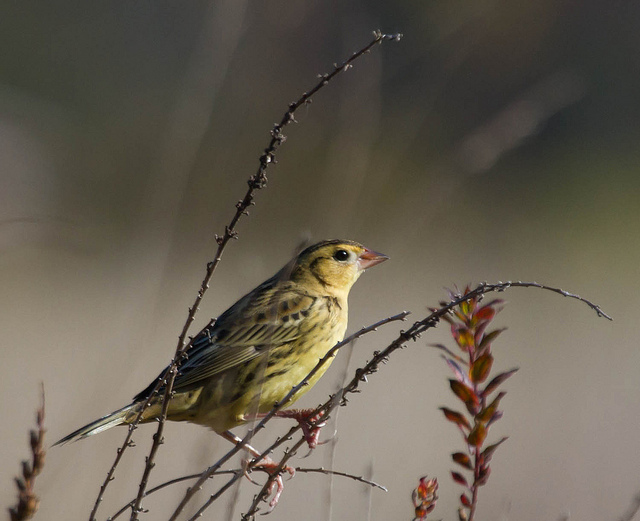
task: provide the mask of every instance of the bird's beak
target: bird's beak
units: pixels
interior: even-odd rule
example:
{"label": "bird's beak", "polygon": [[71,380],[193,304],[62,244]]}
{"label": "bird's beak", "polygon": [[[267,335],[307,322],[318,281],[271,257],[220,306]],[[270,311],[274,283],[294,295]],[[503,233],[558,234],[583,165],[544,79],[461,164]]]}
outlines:
{"label": "bird's beak", "polygon": [[389,257],[383,254],[365,248],[365,251],[359,257],[357,263],[360,270],[364,270],[387,260]]}

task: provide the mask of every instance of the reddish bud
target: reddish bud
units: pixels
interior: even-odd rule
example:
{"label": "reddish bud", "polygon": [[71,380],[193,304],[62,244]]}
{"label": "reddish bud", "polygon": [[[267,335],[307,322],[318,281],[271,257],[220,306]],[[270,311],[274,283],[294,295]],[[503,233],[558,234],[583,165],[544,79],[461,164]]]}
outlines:
{"label": "reddish bud", "polygon": [[489,321],[493,319],[497,311],[489,304],[482,307],[477,310],[474,314],[474,318],[479,321]]}
{"label": "reddish bud", "polygon": [[453,480],[457,483],[465,487],[469,488],[468,482],[464,476],[458,472],[452,471],[451,474]]}
{"label": "reddish bud", "polygon": [[438,483],[436,478],[428,480],[426,476],[421,478],[418,487],[412,492],[412,498],[415,510],[415,517],[414,521],[418,521],[425,520],[428,513],[430,513],[435,507],[438,498],[436,494],[438,487]]}
{"label": "reddish bud", "polygon": [[452,453],[452,457],[453,461],[466,468],[467,469],[472,470],[473,468],[470,457],[466,454],[464,453],[458,452],[453,454]]}

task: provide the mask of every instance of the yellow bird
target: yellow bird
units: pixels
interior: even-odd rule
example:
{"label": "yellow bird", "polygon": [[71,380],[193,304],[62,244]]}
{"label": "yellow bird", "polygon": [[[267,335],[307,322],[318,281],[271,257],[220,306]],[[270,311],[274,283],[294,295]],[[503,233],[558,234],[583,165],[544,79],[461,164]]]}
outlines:
{"label": "yellow bird", "polygon": [[[186,421],[206,426],[233,442],[238,439],[227,430],[254,419],[267,412],[296,385],[303,380],[329,350],[344,337],[347,326],[349,290],[364,270],[389,258],[352,241],[329,240],[308,247],[273,276],[242,298],[194,338],[187,357],[179,367],[169,405],[167,420]],[[133,423],[156,384],[156,380],[134,398],[131,404],[85,426],[58,441],[56,445],[94,435],[115,426]],[[160,389],[142,415],[142,423],[156,420],[161,414],[164,390]],[[329,367],[328,361],[293,398],[291,404],[312,387]],[[304,428],[310,447],[317,443],[317,433]],[[295,418],[303,424],[305,417],[293,411],[282,411],[282,416]]]}

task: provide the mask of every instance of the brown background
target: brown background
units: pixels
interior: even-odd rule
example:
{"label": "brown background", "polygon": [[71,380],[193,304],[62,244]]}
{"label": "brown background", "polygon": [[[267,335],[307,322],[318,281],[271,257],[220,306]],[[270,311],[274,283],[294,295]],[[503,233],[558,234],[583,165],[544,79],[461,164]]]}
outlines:
{"label": "brown background", "polygon": [[[270,127],[316,76],[367,42],[373,29],[404,32],[404,40],[375,50],[302,109],[250,217],[240,225],[240,240],[230,245],[196,322],[199,327],[279,268],[302,239],[351,238],[389,255],[392,260],[368,272],[352,291],[350,331],[406,308],[418,317],[445,296],[442,288],[485,280],[536,280],[575,291],[601,304],[616,320],[610,324],[579,303],[536,290],[512,290],[496,325],[510,328],[495,345],[498,369],[522,368],[506,385],[505,418],[491,430],[491,437],[511,436],[495,456],[490,483],[481,493],[479,518],[497,520],[617,519],[640,488],[638,343],[640,178],[638,2],[507,1],[224,1],[216,2],[5,3],[0,9],[0,315],[2,362],[0,373],[0,504],[7,506],[15,499],[12,477],[28,453],[27,440],[43,380],[47,395],[47,427],[50,441],[124,404],[170,360],[178,334],[214,246],[267,142]],[[453,519],[460,489],[449,480],[450,452],[462,448],[460,437],[436,407],[456,404],[448,390],[446,366],[428,343],[449,341],[444,326],[396,355],[338,415],[336,453],[327,444],[299,464],[367,474],[390,488],[387,494],[341,478],[301,475],[289,482],[273,519],[411,519],[410,493],[421,475],[439,476],[441,499],[434,518]],[[51,450],[36,489],[42,497],[41,520],[85,519],[125,431],[117,429],[80,443]],[[151,483],[196,471],[222,454],[226,443],[201,427],[171,424]],[[136,436],[139,448],[128,453],[100,511],[104,518],[134,495],[153,428],[144,426]],[[398,332],[395,326],[358,342],[349,361],[344,353],[326,377],[303,401],[310,406],[326,399],[348,364],[351,371]],[[185,486],[179,485],[144,504],[152,511],[145,519],[164,519]],[[232,519],[238,519],[257,489],[245,479]],[[229,501],[226,497],[207,517],[225,520]],[[258,445],[287,429],[274,423]]]}

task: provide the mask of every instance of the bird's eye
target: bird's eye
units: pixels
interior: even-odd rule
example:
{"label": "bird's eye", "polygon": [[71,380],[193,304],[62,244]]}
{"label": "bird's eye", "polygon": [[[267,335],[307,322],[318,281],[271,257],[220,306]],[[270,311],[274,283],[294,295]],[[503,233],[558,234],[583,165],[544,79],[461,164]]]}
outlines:
{"label": "bird's eye", "polygon": [[335,252],[333,256],[335,260],[340,261],[345,261],[349,259],[349,252],[345,250],[341,249]]}

